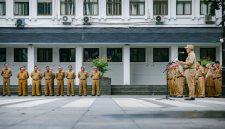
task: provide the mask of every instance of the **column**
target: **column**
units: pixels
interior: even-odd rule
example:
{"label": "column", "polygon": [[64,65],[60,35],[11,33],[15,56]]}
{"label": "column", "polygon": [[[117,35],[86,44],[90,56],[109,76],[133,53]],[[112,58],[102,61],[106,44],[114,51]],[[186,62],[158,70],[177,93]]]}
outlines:
{"label": "column", "polygon": [[170,62],[178,60],[178,46],[171,46],[170,53]]}
{"label": "column", "polygon": [[[34,55],[34,48],[32,44],[28,46],[28,63],[27,61],[28,65],[27,63],[27,68],[29,75],[30,75],[34,68],[34,58],[35,60]],[[31,76],[28,80],[28,85],[31,85],[32,83],[32,81]]]}
{"label": "column", "polygon": [[76,50],[76,66],[75,64],[76,70],[76,76],[77,74],[76,81],[76,85],[78,85],[79,84],[78,73],[79,72],[81,67],[82,67],[83,63],[83,48],[81,47],[77,47]]}
{"label": "column", "polygon": [[122,1],[122,19],[129,20],[129,16],[130,12],[129,9],[130,11],[129,7],[130,1],[126,0],[124,1]]}
{"label": "column", "polygon": [[123,69],[124,83],[122,84],[126,85],[130,85],[130,46],[124,46],[123,49]]}
{"label": "column", "polygon": [[76,19],[79,21],[77,22],[81,24],[82,23],[83,15],[83,0],[77,0],[76,3]]}

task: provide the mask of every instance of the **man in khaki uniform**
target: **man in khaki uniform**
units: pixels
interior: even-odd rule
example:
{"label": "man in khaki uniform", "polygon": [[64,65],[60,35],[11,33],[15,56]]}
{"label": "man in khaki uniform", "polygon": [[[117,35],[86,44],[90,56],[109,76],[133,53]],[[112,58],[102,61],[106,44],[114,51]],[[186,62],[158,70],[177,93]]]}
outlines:
{"label": "man in khaki uniform", "polygon": [[167,69],[167,80],[168,88],[169,96],[172,96],[172,89],[171,91],[172,87],[172,82],[171,84],[172,77],[171,73],[172,69],[171,67],[172,63],[169,63]]}
{"label": "man in khaki uniform", "polygon": [[70,92],[71,93],[73,97],[75,95],[74,90],[74,80],[76,77],[76,75],[72,68],[72,65],[69,65],[68,67],[68,71],[66,72],[67,84],[67,96],[70,96]]}
{"label": "man in khaki uniform", "polygon": [[96,88],[97,90],[97,95],[100,96],[100,81],[101,75],[100,71],[98,71],[97,67],[94,67],[91,75],[92,81],[92,96],[95,96],[96,94]]}
{"label": "man in khaki uniform", "polygon": [[27,96],[27,80],[29,77],[29,75],[24,66],[20,67],[20,70],[17,75],[18,81],[18,95],[20,96],[24,95],[22,96]]}
{"label": "man in khaki uniform", "polygon": [[35,65],[34,70],[31,74],[32,82],[32,96],[40,96],[41,95],[40,88],[40,81],[42,77],[41,78],[41,74],[38,70],[38,67],[36,66]]}
{"label": "man in khaki uniform", "polygon": [[220,97],[222,94],[222,66],[221,66],[219,61],[216,61],[215,63],[215,67],[214,65],[215,69],[214,76],[213,77],[215,85],[215,97]]}
{"label": "man in khaki uniform", "polygon": [[53,96],[54,96],[54,93],[52,87],[52,83],[53,75],[52,70],[51,72],[49,66],[46,66],[46,69],[44,73],[43,74],[44,80],[45,78],[45,96],[50,96],[48,95]]}
{"label": "man in khaki uniform", "polygon": [[9,97],[11,95],[10,88],[10,79],[12,75],[12,72],[10,68],[9,69],[7,62],[6,64],[5,62],[4,67],[1,72],[1,76],[3,77],[3,96],[7,95],[6,94],[6,85],[7,87],[7,91]]}
{"label": "man in khaki uniform", "polygon": [[52,73],[53,74],[52,79],[52,92],[54,96],[54,83],[55,77],[55,73],[54,73],[52,68],[50,68],[50,70]]}
{"label": "man in khaki uniform", "polygon": [[183,96],[184,81],[184,71],[182,66],[178,63],[176,63],[177,68],[176,73],[177,71],[177,90],[176,95],[178,98],[182,98]]}
{"label": "man in khaki uniform", "polygon": [[196,97],[200,97],[201,98],[205,97],[205,79],[204,75],[205,77],[205,72],[203,66],[202,68],[201,63],[199,60],[196,65],[196,76],[195,74],[196,82],[196,91],[195,89],[196,94],[195,92]]}
{"label": "man in khaki uniform", "polygon": [[41,94],[42,96],[42,86],[41,82],[42,84],[43,73],[42,73],[40,68],[38,66],[38,72],[39,72],[41,76],[39,82],[40,87],[39,85],[40,96]]}
{"label": "man in khaki uniform", "polygon": [[83,93],[85,97],[86,95],[87,97],[87,79],[89,76],[87,71],[85,71],[85,69],[82,65],[81,70],[78,74],[79,82],[79,96],[82,96]]}
{"label": "man in khaki uniform", "polygon": [[215,96],[215,86],[213,78],[214,72],[214,68],[212,64],[207,64],[208,69],[207,73],[205,77],[206,82],[207,94],[208,97],[212,97]]}
{"label": "man in khaki uniform", "polygon": [[186,52],[188,53],[188,56],[185,62],[181,61],[178,62],[183,65],[184,65],[185,73],[185,77],[188,85],[189,91],[189,97],[184,100],[195,100],[195,82],[196,66],[196,57],[194,51],[193,52],[194,46],[192,45],[188,45],[184,48],[186,48]]}
{"label": "man in khaki uniform", "polygon": [[176,97],[177,89],[177,81],[178,83],[177,78],[177,74],[176,70],[177,70],[175,63],[173,62],[171,74],[172,74],[172,78],[171,82],[172,86],[171,88],[172,92],[172,96],[175,97]]}
{"label": "man in khaki uniform", "polygon": [[61,66],[60,67],[59,65],[58,70],[56,74],[57,84],[57,96],[61,96],[59,95],[64,96],[64,82],[65,74]]}

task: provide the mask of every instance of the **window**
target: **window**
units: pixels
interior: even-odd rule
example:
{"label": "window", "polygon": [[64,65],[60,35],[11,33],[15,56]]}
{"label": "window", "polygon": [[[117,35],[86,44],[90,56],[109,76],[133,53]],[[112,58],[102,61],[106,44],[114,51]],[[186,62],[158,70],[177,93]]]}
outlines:
{"label": "window", "polygon": [[94,16],[98,15],[98,0],[84,0],[84,8],[83,6],[84,10],[84,15],[89,16]]}
{"label": "window", "polygon": [[89,62],[93,60],[94,59],[98,58],[99,56],[99,48],[84,48],[83,55],[84,53],[84,62]]}
{"label": "window", "polygon": [[207,59],[211,61],[216,61],[216,48],[200,48],[200,59],[202,60],[203,59]]}
{"label": "window", "polygon": [[29,14],[29,0],[14,0],[14,15],[17,16],[28,16]]}
{"label": "window", "polygon": [[210,14],[211,7],[210,9],[211,6],[211,3],[206,4],[205,5],[204,0],[201,0],[200,3],[200,15],[205,15]]}
{"label": "window", "polygon": [[155,15],[168,15],[168,0],[154,0],[153,9],[154,16]]}
{"label": "window", "polygon": [[6,62],[6,48],[0,48],[0,62]]}
{"label": "window", "polygon": [[131,48],[130,51],[130,61],[133,62],[145,62],[145,48]]}
{"label": "window", "polygon": [[120,5],[122,5],[121,0],[107,0],[107,4],[106,2],[107,6],[106,4],[107,8],[106,6],[107,10],[107,15],[111,16],[120,15],[121,15],[122,6]]}
{"label": "window", "polygon": [[73,0],[60,0],[60,14],[63,15],[74,15],[75,13],[74,14],[75,10],[75,1]]}
{"label": "window", "polygon": [[169,62],[169,48],[154,48],[153,51],[153,62]]}
{"label": "window", "polygon": [[38,15],[52,15],[52,0],[38,0],[37,7],[38,5],[37,10],[38,8],[37,12],[38,10]]}
{"label": "window", "polygon": [[60,48],[59,50],[60,58],[60,62],[75,62],[75,55],[76,53],[75,48]]}
{"label": "window", "polygon": [[178,48],[178,60],[181,61],[186,61],[186,59],[188,55],[185,48]]}
{"label": "window", "polygon": [[192,13],[192,1],[188,0],[177,0],[177,4],[176,7],[177,11],[177,15],[191,15]]}
{"label": "window", "polygon": [[138,16],[139,15],[145,15],[145,0],[130,0],[130,15]]}
{"label": "window", "polygon": [[6,14],[6,7],[5,0],[0,0],[0,16],[5,16]]}
{"label": "window", "polygon": [[53,58],[52,54],[53,50],[52,52],[52,48],[37,48],[37,62],[52,62],[52,56]]}
{"label": "window", "polygon": [[107,57],[110,62],[122,62],[122,48],[107,48]]}
{"label": "window", "polygon": [[27,48],[14,48],[14,62],[27,62]]}

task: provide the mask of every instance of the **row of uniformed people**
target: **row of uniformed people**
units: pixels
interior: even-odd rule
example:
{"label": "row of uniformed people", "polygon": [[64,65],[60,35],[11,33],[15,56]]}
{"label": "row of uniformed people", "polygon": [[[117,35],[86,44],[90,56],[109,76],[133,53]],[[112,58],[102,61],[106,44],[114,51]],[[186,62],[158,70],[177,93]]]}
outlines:
{"label": "row of uniformed people", "polygon": [[[195,88],[194,91],[195,97],[201,97],[199,98],[206,97],[220,97],[222,94],[222,66],[221,66],[219,61],[214,62],[216,63],[210,64],[205,65],[207,66],[202,66],[200,61],[196,62],[196,72],[194,75]],[[184,68],[177,62],[173,62],[168,65],[168,79],[167,77],[168,83],[170,97],[171,96],[180,98],[183,97],[183,89],[185,89],[186,93],[185,97],[186,96],[189,96],[189,90],[187,84],[187,80],[186,82]]]}
{"label": "row of uniformed people", "polygon": [[[74,96],[75,95],[74,90],[74,82],[76,77],[76,73],[75,73],[72,68],[72,64],[68,66],[68,71],[64,72],[62,67],[60,66],[59,65],[58,70],[55,74],[53,71],[49,66],[46,66],[46,68],[43,74],[37,66],[34,67],[34,71],[30,74],[30,76],[32,79],[32,96],[40,96],[42,92],[41,89],[41,81],[44,77],[45,83],[45,95],[48,96],[54,96],[54,80],[55,78],[57,83],[56,94],[58,96],[64,96],[64,78],[68,79],[67,80],[67,96],[71,96],[70,95]],[[21,65],[20,70],[17,74],[18,82],[18,95],[21,96],[27,96],[28,94],[28,87],[27,80],[29,77],[29,74],[23,65],[22,67]],[[12,75],[12,72],[8,65],[9,64],[4,64],[4,66],[1,72],[1,74],[3,78],[3,96],[5,96],[7,92],[9,97],[11,95],[10,88],[10,79]],[[84,67],[81,67],[81,71],[78,73],[79,83],[79,96],[83,96],[81,95],[87,96],[87,79],[89,75],[87,71],[86,72]],[[100,96],[100,86],[101,72],[97,70],[99,69],[96,67],[94,67],[92,73],[91,72],[92,84],[92,96],[96,96],[96,89],[97,91],[97,95]]]}

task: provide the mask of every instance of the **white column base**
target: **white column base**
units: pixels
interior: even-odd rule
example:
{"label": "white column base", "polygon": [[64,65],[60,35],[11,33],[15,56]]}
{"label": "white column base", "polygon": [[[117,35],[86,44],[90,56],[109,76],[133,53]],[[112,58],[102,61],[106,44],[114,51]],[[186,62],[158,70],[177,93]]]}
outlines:
{"label": "white column base", "polygon": [[126,85],[130,85],[130,46],[127,46],[123,47],[123,75],[124,79],[123,84]]}

